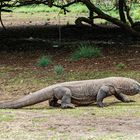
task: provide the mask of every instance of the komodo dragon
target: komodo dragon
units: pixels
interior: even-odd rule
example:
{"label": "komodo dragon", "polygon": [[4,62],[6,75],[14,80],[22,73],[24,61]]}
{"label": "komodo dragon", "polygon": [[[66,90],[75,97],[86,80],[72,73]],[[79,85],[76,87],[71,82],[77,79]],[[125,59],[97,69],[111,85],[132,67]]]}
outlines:
{"label": "komodo dragon", "polygon": [[52,85],[40,90],[14,101],[9,101],[1,103],[0,104],[0,108],[3,109],[7,108],[12,109],[22,108],[23,107],[33,105],[44,101],[49,100],[49,105],[55,107],[60,106],[60,104],[58,104],[58,100],[61,100],[61,108],[74,108],[74,105],[88,105],[94,103],[92,102],[97,102],[98,107],[102,107],[104,106],[103,101],[104,98],[113,95],[118,99],[122,101],[123,102],[129,102],[133,101],[129,99],[124,96],[124,94],[127,95],[135,95],[139,93],[140,93],[140,83],[132,79],[123,77],[109,77],[109,78],[90,80],[66,82]]}

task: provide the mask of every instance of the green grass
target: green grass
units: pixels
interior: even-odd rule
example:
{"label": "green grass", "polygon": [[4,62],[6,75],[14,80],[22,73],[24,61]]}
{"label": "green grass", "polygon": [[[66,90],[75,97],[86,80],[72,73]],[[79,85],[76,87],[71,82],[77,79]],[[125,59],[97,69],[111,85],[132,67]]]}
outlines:
{"label": "green grass", "polygon": [[[34,70],[26,69],[26,68],[21,71],[21,68],[17,69],[19,68],[6,67],[5,69],[1,70],[0,71],[0,75],[2,70],[2,73],[5,73],[5,76],[0,77],[1,81],[6,79],[6,85],[7,87],[14,86],[19,86],[26,85],[26,86],[30,84],[31,85],[47,85],[52,84],[58,81],[60,82],[76,80],[92,79],[103,78],[113,76],[121,76],[133,78],[138,80],[139,82],[140,80],[140,75],[139,71],[125,71],[121,70],[117,71],[80,71],[67,72],[63,73],[63,77],[62,77],[58,79],[54,73],[54,70],[53,70],[50,72],[44,69],[45,70],[39,70],[39,71],[35,69]],[[16,72],[16,76],[15,74]]]}
{"label": "green grass", "polygon": [[[17,8],[12,8],[13,12],[24,13],[29,13],[44,12],[60,12],[60,8],[55,7],[51,7],[51,8],[45,5],[41,4],[39,5],[34,5],[24,6]],[[76,12],[77,13],[81,12],[79,13],[87,13],[88,11],[88,9],[82,4],[75,4],[67,8],[70,12],[74,12],[74,13]]]}
{"label": "green grass", "polygon": [[115,69],[121,70],[127,67],[126,66],[124,63],[118,63],[115,67],[117,68]]}
{"label": "green grass", "polygon": [[0,111],[0,123],[5,122],[10,122],[14,120],[14,117],[13,116],[8,114],[3,114],[5,113]]}
{"label": "green grass", "polygon": [[60,75],[64,73],[64,68],[60,65],[55,65],[54,68],[54,72],[58,75]]}
{"label": "green grass", "polygon": [[[24,6],[17,8],[12,8],[13,12],[20,13],[31,13],[44,12],[48,13],[53,12],[59,13],[60,11],[60,9],[55,7],[51,7],[51,8],[45,5],[41,4],[39,5]],[[87,10],[86,6],[80,3],[76,4],[75,4],[67,8],[71,13],[88,13],[88,8]],[[131,11],[130,13],[131,15],[134,20],[140,20],[140,14],[139,14],[140,12],[139,5],[135,4],[131,7]],[[114,17],[119,18],[118,13],[118,11],[117,11],[113,9],[114,10],[108,11],[103,11],[106,13]],[[103,9],[105,9],[104,7]]]}
{"label": "green grass", "polygon": [[75,4],[73,5],[69,7],[68,6],[68,10],[70,10],[70,12],[77,13],[88,13],[88,10],[86,6],[82,4]]}
{"label": "green grass", "polygon": [[39,58],[37,62],[37,65],[41,67],[47,67],[51,62],[51,61],[50,57],[46,56],[43,56]]}
{"label": "green grass", "polygon": [[12,8],[13,12],[20,13],[30,13],[45,12],[58,12],[61,10],[59,8],[53,7],[51,8],[45,5],[39,4],[41,5],[35,5],[27,6],[23,6],[19,8]]}
{"label": "green grass", "polygon": [[88,43],[89,44],[82,44],[78,45],[78,48],[71,54],[70,59],[73,60],[79,60],[81,58],[88,58],[97,57],[101,56],[101,50],[99,48],[95,47],[92,45]]}

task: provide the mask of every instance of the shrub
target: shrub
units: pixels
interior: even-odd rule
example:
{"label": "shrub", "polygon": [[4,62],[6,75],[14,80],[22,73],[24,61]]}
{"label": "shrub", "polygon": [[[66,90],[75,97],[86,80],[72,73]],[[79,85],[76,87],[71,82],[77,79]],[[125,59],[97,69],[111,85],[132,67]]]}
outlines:
{"label": "shrub", "polygon": [[57,75],[61,75],[64,71],[63,67],[61,65],[58,65],[54,66],[54,71]]}
{"label": "shrub", "polygon": [[78,48],[78,49],[75,50],[73,54],[72,54],[70,58],[73,60],[77,60],[81,58],[86,58],[97,57],[101,56],[101,50],[98,48],[94,47],[89,44],[80,44]]}
{"label": "shrub", "polygon": [[43,57],[39,58],[37,62],[38,66],[44,67],[48,66],[51,62],[50,58],[47,56],[41,56]]}

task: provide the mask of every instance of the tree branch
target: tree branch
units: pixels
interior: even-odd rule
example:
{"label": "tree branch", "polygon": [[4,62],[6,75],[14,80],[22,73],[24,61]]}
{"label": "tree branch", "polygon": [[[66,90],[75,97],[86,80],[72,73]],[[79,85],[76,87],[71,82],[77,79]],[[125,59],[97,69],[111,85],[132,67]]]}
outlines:
{"label": "tree branch", "polygon": [[93,11],[94,12],[98,15],[102,17],[104,19],[115,24],[124,30],[131,34],[135,36],[140,36],[140,33],[134,30],[128,25],[125,23],[121,21],[116,18],[110,16],[106,14],[98,8],[92,3],[91,2],[90,0],[78,0],[78,2],[81,2],[86,5],[88,9]]}

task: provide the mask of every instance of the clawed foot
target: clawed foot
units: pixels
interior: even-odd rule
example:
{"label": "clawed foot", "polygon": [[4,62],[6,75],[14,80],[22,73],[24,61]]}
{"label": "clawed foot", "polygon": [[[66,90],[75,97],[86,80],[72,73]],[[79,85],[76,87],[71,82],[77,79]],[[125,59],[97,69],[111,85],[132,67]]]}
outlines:
{"label": "clawed foot", "polygon": [[130,100],[132,99],[124,101],[125,103],[136,102],[135,100]]}
{"label": "clawed foot", "polygon": [[101,102],[97,102],[97,106],[100,107],[105,107],[105,104]]}
{"label": "clawed foot", "polygon": [[72,104],[61,104],[61,108],[65,109],[68,108],[72,109],[76,107]]}

